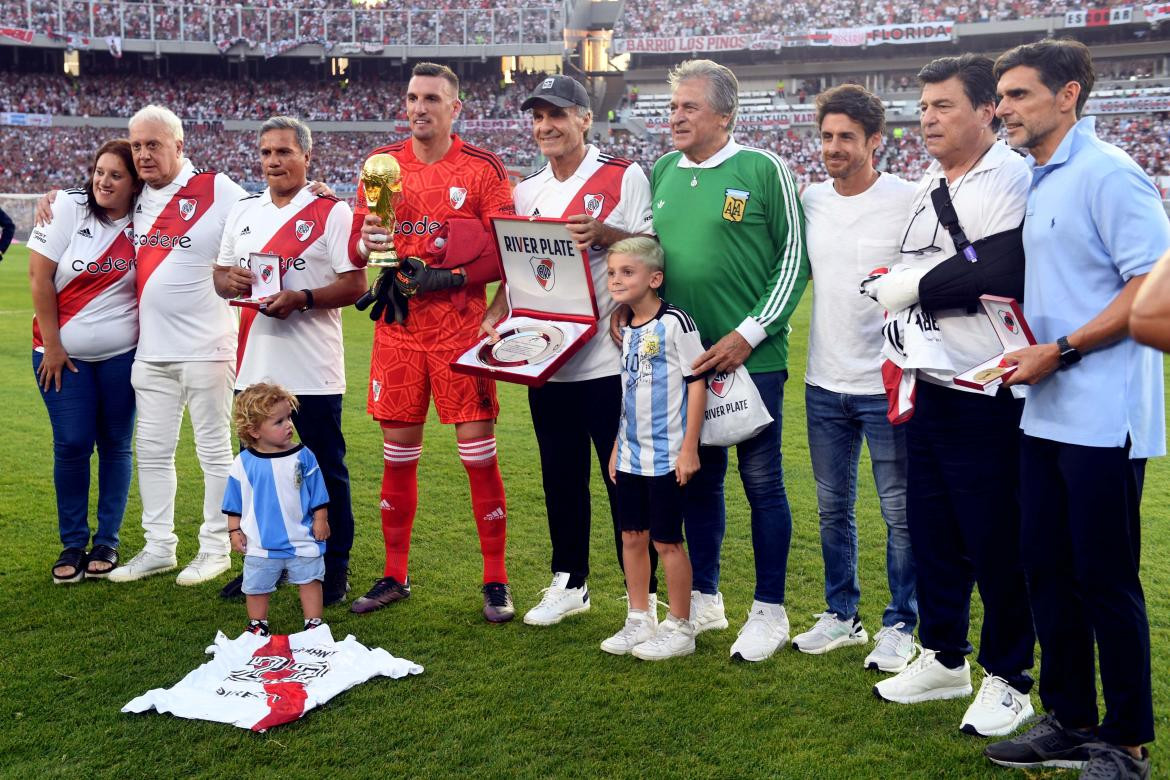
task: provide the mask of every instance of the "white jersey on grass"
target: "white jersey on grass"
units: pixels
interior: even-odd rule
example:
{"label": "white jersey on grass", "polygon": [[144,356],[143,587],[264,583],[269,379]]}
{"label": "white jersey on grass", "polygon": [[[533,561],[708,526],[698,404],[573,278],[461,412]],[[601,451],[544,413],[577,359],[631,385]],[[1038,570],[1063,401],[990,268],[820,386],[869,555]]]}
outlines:
{"label": "white jersey on grass", "polygon": [[[280,255],[281,288],[290,290],[319,289],[335,282],[339,274],[360,270],[349,261],[347,244],[352,226],[352,211],[348,204],[335,198],[315,196],[305,187],[284,207],[276,207],[268,190],[238,201],[228,214],[217,261],[220,266],[245,265],[250,254],[258,251]],[[297,395],[331,395],[345,392],[344,352],[340,311],[335,308],[292,312],[284,321],[244,309],[239,333],[240,353],[236,384],[238,391],[261,381],[275,382]]]}
{"label": "white jersey on grass", "polygon": [[178,176],[163,188],[144,187],[132,215],[138,264],[137,281],[141,330],[136,358],[148,362],[227,361],[236,358],[236,320],[226,301],[215,292],[211,277],[228,213],[246,192],[223,174],[196,170],[189,160],[184,160]]}
{"label": "white jersey on grass", "polygon": [[617,442],[617,469],[623,472],[643,476],[660,476],[670,473],[675,467],[685,433],[689,383],[703,379],[692,375],[691,366],[704,351],[696,325],[689,315],[664,301],[655,317],[638,327],[628,326],[623,329],[622,364],[623,395]]}
{"label": "white jersey on grass", "polygon": [[[84,190],[73,189],[61,192],[53,203],[51,224],[34,228],[28,240],[28,248],[56,264],[53,279],[57,295],[58,322],[62,345],[69,357],[91,361],[104,360],[126,352],[137,345],[139,334],[136,291],[136,270],[129,216],[104,224],[88,211]],[[33,331],[33,348],[43,352],[44,347],[39,325],[34,318]]]}

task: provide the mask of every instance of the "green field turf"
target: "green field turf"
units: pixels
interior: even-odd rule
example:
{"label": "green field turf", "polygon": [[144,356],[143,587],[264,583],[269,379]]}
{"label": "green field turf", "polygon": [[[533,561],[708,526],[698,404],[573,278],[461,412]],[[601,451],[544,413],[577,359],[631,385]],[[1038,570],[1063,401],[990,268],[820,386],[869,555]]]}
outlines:
{"label": "green field turf", "polygon": [[[0,776],[17,778],[162,777],[669,777],[673,778],[1024,777],[989,765],[979,755],[985,741],[958,733],[966,700],[903,706],[878,702],[869,690],[878,677],[860,667],[867,648],[853,647],[816,658],[786,648],[764,664],[731,663],[727,651],[752,599],[753,579],[747,505],[734,470],[728,480],[728,528],[721,578],[731,629],[700,635],[693,657],[655,664],[603,654],[597,644],[622,625],[625,607],[600,480],[594,480],[593,610],[553,628],[487,624],[480,615],[480,559],[465,477],[450,428],[429,424],[420,470],[421,494],[411,559],[412,598],[368,617],[332,607],[325,615],[333,630],[424,665],[425,674],[400,681],[378,679],[347,692],[301,721],[261,735],[218,724],[119,712],[121,705],[149,688],[172,685],[201,662],[217,628],[234,637],[246,622],[243,605],[217,599],[220,582],[180,589],[169,575],[121,586],[103,582],[54,587],[48,569],[59,551],[52,480],[51,432],[30,368],[30,318],[25,249],[18,247],[0,267],[0,416],[5,434],[0,456],[0,616]],[[533,605],[548,582],[548,541],[537,455],[523,387],[500,384],[499,454],[509,501],[509,571],[519,615]],[[824,605],[815,495],[805,440],[802,381],[809,296],[792,323],[792,379],[786,387],[784,455],[794,526],[786,599],[794,634],[807,628]],[[377,506],[381,471],[381,434],[363,412],[371,322],[351,309],[345,315],[349,392],[345,416],[357,530],[350,575],[356,597],[380,574],[383,554]],[[1159,738],[1167,739],[1170,590],[1169,478],[1164,460],[1146,472],[1144,578],[1152,628],[1155,707]],[[884,582],[884,534],[867,462],[863,462],[858,513],[861,539],[862,618],[872,633],[888,596]],[[180,564],[194,554],[202,485],[187,425],[178,454]],[[291,588],[273,596],[272,627],[285,632],[300,627],[299,604]],[[122,533],[125,559],[142,547],[137,486],[133,487]],[[1155,745],[1155,774],[1170,777],[1168,753]],[[1074,776],[1054,771],[1030,777]]]}

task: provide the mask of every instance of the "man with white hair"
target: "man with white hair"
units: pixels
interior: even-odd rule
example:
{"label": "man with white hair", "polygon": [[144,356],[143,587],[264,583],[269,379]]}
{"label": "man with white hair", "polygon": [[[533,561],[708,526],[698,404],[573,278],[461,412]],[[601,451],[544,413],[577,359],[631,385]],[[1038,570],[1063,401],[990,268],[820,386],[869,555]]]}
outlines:
{"label": "man with white hair", "polygon": [[[792,521],[781,468],[782,396],[787,370],[789,320],[810,277],[801,207],[794,178],[785,163],[773,152],[739,145],[731,136],[738,108],[738,82],[731,70],[710,60],[687,60],[671,72],[670,129],[675,149],[656,161],[651,178],[653,224],[666,255],[666,299],[693,315],[707,349],[692,368],[694,374],[730,372],[745,364],[774,421],[757,435],[737,445],[739,469],[751,511],[751,528],[756,577],[755,597],[747,619],[730,651],[732,659],[762,662],[788,641],[789,624],[783,603]],[[700,447],[701,468],[687,487],[685,529],[694,574],[692,616],[698,631],[727,628],[719,582],[719,560],[726,522],[723,488],[728,459],[725,447]]]}
{"label": "man with white hair", "polygon": [[177,483],[174,459],[184,407],[188,409],[204,481],[203,519],[199,534],[199,552],[176,578],[179,585],[197,585],[230,569],[226,517],[219,511],[232,458],[229,423],[236,358],[236,325],[226,302],[215,293],[211,275],[229,209],[247,193],[223,174],[197,170],[183,154],[184,134],[180,119],[166,108],[149,104],[130,119],[129,134],[136,168],[145,185],[135,207],[132,220],[137,257],[140,336],[132,372],[137,410],[136,446],[145,547],[128,562],[109,573],[111,582],[129,582],[176,568],[178,538],[174,531],[174,508]]}

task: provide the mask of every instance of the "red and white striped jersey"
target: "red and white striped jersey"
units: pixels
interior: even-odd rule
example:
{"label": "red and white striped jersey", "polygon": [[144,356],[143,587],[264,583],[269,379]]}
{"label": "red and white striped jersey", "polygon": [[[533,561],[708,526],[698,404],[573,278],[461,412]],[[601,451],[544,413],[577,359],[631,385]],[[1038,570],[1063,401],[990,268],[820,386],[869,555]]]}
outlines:
{"label": "red and white striped jersey", "polygon": [[[280,255],[281,289],[319,289],[336,281],[338,274],[360,270],[350,262],[347,248],[353,214],[349,204],[332,197],[316,197],[305,187],[284,207],[275,206],[268,190],[236,202],[227,219],[217,262],[222,266],[238,265],[255,251]],[[341,318],[339,309],[316,309],[293,313],[283,320],[269,317],[252,309],[243,309],[241,317],[236,389],[262,381],[276,382],[295,394],[325,395],[345,392],[344,355]]]}
{"label": "red and white striped jersey", "polygon": [[[63,347],[70,357],[85,360],[104,360],[134,348],[138,340],[138,325],[134,250],[129,216],[105,225],[87,209],[84,190],[74,189],[61,192],[53,204],[53,219],[49,225],[35,228],[29,238],[28,247],[56,264],[54,282],[57,294],[58,323]],[[33,318],[33,347],[39,352],[44,348],[39,325]]]}
{"label": "red and white striped jersey", "polygon": [[[550,165],[546,165],[519,183],[513,192],[518,215],[560,218],[586,214],[603,223],[628,233],[653,234],[650,185],[646,175],[636,163],[601,153],[594,145],[588,145],[584,159],[572,176],[562,182],[555,178]],[[552,376],[551,381],[579,381],[617,375],[620,371],[620,352],[609,336],[608,320],[615,307],[607,286],[607,247],[594,246],[589,251],[589,261],[601,323],[595,337]]]}
{"label": "red and white striped jersey", "polygon": [[185,159],[179,175],[163,188],[145,187],[132,214],[138,263],[137,284],[139,303],[140,335],[136,358],[152,362],[233,360],[236,355],[236,321],[226,301],[215,293],[211,271],[218,255],[225,222],[231,207],[247,193],[223,174],[197,170]]}

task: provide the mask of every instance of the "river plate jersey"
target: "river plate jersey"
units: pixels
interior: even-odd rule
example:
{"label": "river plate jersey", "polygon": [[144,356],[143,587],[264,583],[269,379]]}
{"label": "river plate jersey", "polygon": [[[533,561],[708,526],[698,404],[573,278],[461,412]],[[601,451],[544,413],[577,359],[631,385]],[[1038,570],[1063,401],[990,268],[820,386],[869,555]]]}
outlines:
{"label": "river plate jersey", "polygon": [[741,146],[731,140],[723,149],[697,167],[676,150],[661,157],[654,166],[651,179],[653,224],[666,255],[664,297],[694,317],[705,345],[711,345],[749,319],[745,329],[766,333],[745,364],[752,373],[787,369],[789,320],[808,282],[809,268],[803,231],[803,215],[795,181],[783,161],[773,152]]}

